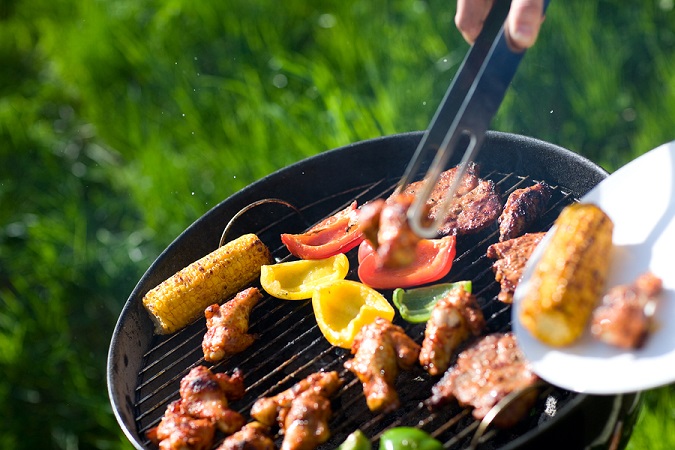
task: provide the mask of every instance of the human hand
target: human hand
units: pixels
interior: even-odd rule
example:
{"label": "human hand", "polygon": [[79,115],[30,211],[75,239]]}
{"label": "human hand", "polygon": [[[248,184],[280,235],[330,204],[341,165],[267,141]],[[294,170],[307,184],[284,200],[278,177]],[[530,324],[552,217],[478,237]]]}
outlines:
{"label": "human hand", "polygon": [[[509,44],[516,50],[524,50],[535,44],[544,17],[543,12],[544,0],[513,0],[511,4],[509,14],[506,21],[506,33]],[[472,44],[478,36],[485,20],[492,6],[494,0],[458,0],[455,18],[455,23],[465,40]]]}

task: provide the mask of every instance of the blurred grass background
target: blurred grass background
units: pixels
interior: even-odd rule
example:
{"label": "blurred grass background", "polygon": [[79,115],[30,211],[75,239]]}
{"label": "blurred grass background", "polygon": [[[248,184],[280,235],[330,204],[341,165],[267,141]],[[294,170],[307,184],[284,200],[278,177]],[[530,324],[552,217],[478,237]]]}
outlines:
{"label": "blurred grass background", "polygon": [[[111,412],[105,382],[106,352],[116,319],[129,293],[152,261],[183,229],[223,199],[262,176],[310,155],[360,140],[425,128],[468,48],[453,25],[453,0],[315,0],[198,2],[186,0],[0,0],[0,342],[0,447],[4,449],[130,449]],[[611,171],[659,144],[675,139],[675,16],[672,0],[566,0],[552,3],[539,43],[527,54],[492,128],[537,137],[581,153]],[[675,396],[673,386],[647,391],[644,408],[629,448],[675,449]]]}

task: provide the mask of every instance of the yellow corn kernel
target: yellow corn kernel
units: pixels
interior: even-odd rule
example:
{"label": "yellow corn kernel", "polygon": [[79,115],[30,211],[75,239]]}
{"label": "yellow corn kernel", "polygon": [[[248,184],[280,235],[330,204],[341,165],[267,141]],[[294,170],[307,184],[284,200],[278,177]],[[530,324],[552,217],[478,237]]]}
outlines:
{"label": "yellow corn kernel", "polygon": [[581,336],[588,322],[593,309],[603,293],[609,267],[610,252],[612,248],[613,222],[598,206],[591,204],[572,204],[564,209],[556,221],[554,233],[540,260],[534,269],[529,288],[522,299],[519,316],[522,325],[541,341],[552,346],[565,346],[572,343]]}
{"label": "yellow corn kernel", "polygon": [[155,325],[155,333],[160,334],[172,333],[184,327],[204,313],[205,308],[214,303],[220,303],[225,299],[234,294],[259,277],[261,265],[270,264],[272,260],[270,251],[255,234],[246,234],[224,245],[178,272],[147,293],[143,299],[143,304],[148,311]]}

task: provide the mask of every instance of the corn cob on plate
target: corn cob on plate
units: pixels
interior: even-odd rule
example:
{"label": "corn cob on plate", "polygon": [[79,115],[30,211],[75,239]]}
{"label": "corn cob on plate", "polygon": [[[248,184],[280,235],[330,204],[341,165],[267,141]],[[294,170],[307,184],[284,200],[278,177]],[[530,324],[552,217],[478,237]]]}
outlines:
{"label": "corn cob on plate", "polygon": [[[536,268],[543,258],[548,245],[555,237],[552,229],[534,252],[514,296],[512,324],[525,355],[531,362],[536,373],[548,382],[573,391],[595,394],[615,394],[639,391],[675,382],[675,271],[673,264],[673,251],[675,247],[675,140],[646,153],[608,177],[581,199],[581,203],[594,203],[604,211],[614,224],[613,237],[613,250],[601,255],[608,266],[606,283],[601,295],[612,287],[629,283],[649,270],[663,281],[663,292],[658,300],[654,317],[656,325],[644,346],[638,350],[629,351],[608,345],[592,337],[588,325],[583,328],[579,337],[573,343],[563,347],[554,346],[539,339],[535,333],[551,334],[551,327],[544,324],[549,318],[546,314],[541,323],[525,326],[520,316],[532,314],[527,300]],[[581,315],[578,298],[571,301],[576,308],[557,310],[576,315]],[[593,282],[586,272],[581,278],[586,277],[585,286]],[[534,333],[527,329],[533,326],[539,328]]]}

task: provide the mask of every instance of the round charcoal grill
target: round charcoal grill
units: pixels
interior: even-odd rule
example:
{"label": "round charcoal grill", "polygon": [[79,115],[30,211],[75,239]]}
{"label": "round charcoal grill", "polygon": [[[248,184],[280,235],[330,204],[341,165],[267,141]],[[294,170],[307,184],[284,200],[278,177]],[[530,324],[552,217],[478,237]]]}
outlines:
{"label": "round charcoal grill", "polygon": [[[141,302],[143,294],[179,270],[216,248],[226,223],[242,208],[262,198],[276,197],[297,206],[299,213],[275,203],[256,207],[235,220],[228,239],[253,231],[269,246],[278,261],[290,257],[280,241],[281,232],[298,233],[356,200],[359,204],[391,194],[423,134],[418,131],[366,141],[317,155],[267,176],[225,200],[190,226],[158,257],[133,290],[123,310],[112,337],[108,361],[108,385],[111,402],[121,428],[137,449],[154,449],[144,433],[158,424],[168,403],[178,398],[179,381],[195,365],[204,364],[216,371],[230,373],[236,368],[243,370],[247,390],[244,398],[230,405],[247,417],[256,398],[277,394],[313,372],[336,369],[346,381],[334,398],[330,440],[318,448],[335,449],[353,430],[360,429],[376,444],[380,433],[387,428],[404,425],[421,427],[443,442],[446,449],[468,449],[479,425],[468,409],[453,403],[432,413],[423,405],[435,381],[419,367],[401,373],[396,384],[403,406],[391,414],[374,414],[367,409],[360,382],[342,366],[350,356],[347,350],[331,346],[322,335],[313,316],[311,301],[283,301],[266,296],[251,312],[250,331],[259,337],[247,351],[214,364],[205,364],[200,346],[206,327],[203,318],[171,336],[153,336],[153,326]],[[546,385],[529,415],[509,431],[489,428],[481,437],[478,448],[622,448],[630,435],[640,404],[640,395],[594,396],[573,393]],[[504,199],[514,190],[543,180],[555,190],[547,211],[529,231],[547,231],[563,207],[575,201],[608,175],[601,168],[571,151],[534,139],[506,133],[489,132],[478,156],[481,177],[495,181]],[[487,333],[510,330],[511,307],[496,300],[499,289],[486,254],[487,246],[497,241],[497,224],[483,232],[458,239],[457,255],[452,270],[443,283],[469,279],[487,320]],[[421,344],[425,324],[410,325],[397,316],[395,322]],[[351,269],[348,278],[357,280],[356,249],[348,253]],[[391,291],[383,291],[386,297],[391,299]]]}

